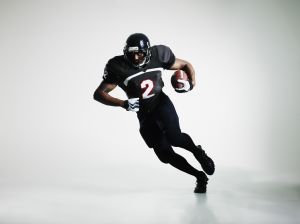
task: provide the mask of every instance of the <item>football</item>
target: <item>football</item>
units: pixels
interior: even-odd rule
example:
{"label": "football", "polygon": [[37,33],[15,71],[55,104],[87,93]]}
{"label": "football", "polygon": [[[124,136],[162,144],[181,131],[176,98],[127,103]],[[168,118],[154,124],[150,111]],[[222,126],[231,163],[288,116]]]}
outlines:
{"label": "football", "polygon": [[178,79],[184,80],[188,80],[188,76],[187,75],[184,71],[180,70],[176,70],[172,76],[171,77],[171,83],[174,89],[177,88],[182,88],[183,86],[183,84],[179,82],[178,83]]}

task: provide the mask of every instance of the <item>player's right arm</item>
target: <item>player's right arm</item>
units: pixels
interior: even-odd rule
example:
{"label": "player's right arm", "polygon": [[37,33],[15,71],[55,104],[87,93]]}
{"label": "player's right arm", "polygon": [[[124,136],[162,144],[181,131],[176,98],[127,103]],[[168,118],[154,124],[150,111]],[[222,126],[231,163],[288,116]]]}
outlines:
{"label": "player's right arm", "polygon": [[116,74],[116,70],[115,66],[119,64],[115,62],[119,59],[116,56],[115,58],[110,60],[105,67],[104,71],[103,80],[95,91],[93,96],[95,100],[101,103],[106,105],[113,106],[121,107],[127,110],[127,111],[131,111],[135,112],[139,111],[139,98],[133,98],[125,100],[122,100],[118,98],[112,97],[109,93],[118,86],[119,81],[120,83],[120,79]]}
{"label": "player's right arm", "polygon": [[125,101],[122,100],[111,96],[109,93],[110,92],[114,89],[116,88],[117,84],[109,83],[102,81],[98,88],[95,91],[93,96],[95,100],[106,105],[113,106],[117,106],[125,108],[124,107]]}

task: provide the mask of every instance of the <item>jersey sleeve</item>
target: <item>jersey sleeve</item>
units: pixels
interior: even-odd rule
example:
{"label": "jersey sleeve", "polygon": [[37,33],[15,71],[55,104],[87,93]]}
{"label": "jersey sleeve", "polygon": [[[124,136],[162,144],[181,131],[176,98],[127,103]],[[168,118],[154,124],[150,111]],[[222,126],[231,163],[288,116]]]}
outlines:
{"label": "jersey sleeve", "polygon": [[162,45],[158,45],[157,48],[158,54],[158,58],[161,63],[163,68],[166,69],[168,69],[174,64],[175,60],[175,56],[171,49],[169,47]]}
{"label": "jersey sleeve", "polygon": [[112,84],[118,84],[119,82],[118,77],[114,72],[111,64],[110,61],[106,64],[106,65],[104,69],[103,77],[102,77],[104,82]]}

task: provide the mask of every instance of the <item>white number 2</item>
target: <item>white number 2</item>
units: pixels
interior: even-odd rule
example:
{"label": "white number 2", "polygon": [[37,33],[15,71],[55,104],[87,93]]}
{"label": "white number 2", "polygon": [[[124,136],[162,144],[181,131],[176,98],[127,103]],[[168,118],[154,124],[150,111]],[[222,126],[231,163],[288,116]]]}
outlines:
{"label": "white number 2", "polygon": [[150,94],[149,96],[149,94],[152,90],[154,86],[153,81],[149,79],[142,81],[141,86],[142,89],[146,88],[146,89],[143,93],[142,95],[143,99],[146,99],[151,97],[155,95],[154,94]]}

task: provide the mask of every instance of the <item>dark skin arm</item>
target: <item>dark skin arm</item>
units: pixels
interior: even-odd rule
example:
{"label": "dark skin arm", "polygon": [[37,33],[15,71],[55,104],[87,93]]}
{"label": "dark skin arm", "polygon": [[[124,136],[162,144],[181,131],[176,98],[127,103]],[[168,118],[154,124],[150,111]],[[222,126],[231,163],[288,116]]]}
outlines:
{"label": "dark skin arm", "polygon": [[195,76],[195,72],[193,66],[188,62],[184,60],[176,58],[174,63],[170,68],[170,70],[182,70],[186,73],[188,77],[191,81],[193,86],[194,87],[196,83]]}
{"label": "dark skin arm", "polygon": [[98,88],[95,90],[94,95],[94,99],[97,101],[106,105],[113,106],[117,106],[125,108],[124,107],[124,101],[120,99],[113,97],[108,93],[112,91],[112,90],[116,88],[117,85],[108,83],[102,81]]}

